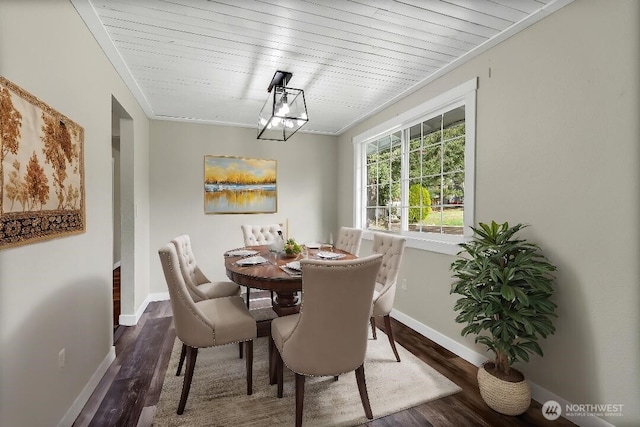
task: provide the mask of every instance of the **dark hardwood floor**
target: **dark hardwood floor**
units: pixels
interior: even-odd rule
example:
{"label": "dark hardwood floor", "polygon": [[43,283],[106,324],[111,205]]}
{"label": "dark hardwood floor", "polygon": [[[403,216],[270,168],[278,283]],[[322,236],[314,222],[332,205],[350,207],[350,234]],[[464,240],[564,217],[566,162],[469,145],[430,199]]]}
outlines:
{"label": "dark hardwood floor", "polygon": [[[170,303],[165,301],[151,303],[136,326],[128,327],[119,326],[115,336],[116,358],[76,421],[73,427],[90,426],[150,426],[152,421],[175,338]],[[563,418],[553,421],[546,420],[542,415],[540,403],[534,401],[526,413],[517,417],[503,416],[488,408],[479,395],[476,377],[477,368],[468,362],[402,324],[392,319],[393,334],[398,343],[460,386],[462,392],[369,422],[367,427],[427,426],[484,426],[488,427],[515,426],[550,426],[559,427],[575,425]],[[384,327],[381,321],[377,326],[383,331]],[[252,294],[252,298],[261,296]]]}

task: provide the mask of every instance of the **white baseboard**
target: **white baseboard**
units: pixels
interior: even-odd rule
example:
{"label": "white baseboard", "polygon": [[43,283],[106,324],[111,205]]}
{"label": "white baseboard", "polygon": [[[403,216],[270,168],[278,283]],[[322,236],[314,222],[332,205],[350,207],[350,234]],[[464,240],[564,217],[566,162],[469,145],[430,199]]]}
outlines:
{"label": "white baseboard", "polygon": [[450,351],[461,357],[476,366],[479,366],[483,363],[488,360],[488,358],[476,352],[431,328],[403,313],[394,309],[391,313],[391,317],[392,317],[440,345]]}
{"label": "white baseboard", "polygon": [[64,416],[58,424],[59,427],[68,426],[72,426],[105,374],[116,357],[115,346],[112,346],[110,350],[102,362],[98,367],[77,398],[75,400]]}
{"label": "white baseboard", "polygon": [[143,302],[138,309],[135,314],[131,315],[127,315],[121,314],[118,319],[120,325],[127,326],[132,326],[136,325],[150,302],[158,301],[162,301],[169,300],[169,296],[168,292],[157,293],[149,294]]}
{"label": "white baseboard", "polygon": [[[435,342],[441,346],[466,360],[476,366],[479,366],[489,359],[487,357],[463,345],[458,342],[403,313],[394,309],[390,315],[400,322],[408,326],[417,332]],[[533,399],[542,404],[550,400],[557,402],[561,406],[563,413],[561,414],[565,417],[565,408],[572,405],[572,403],[549,391],[529,381]],[[566,416],[568,420],[582,427],[614,427],[614,425],[609,423],[601,418],[594,416]]]}

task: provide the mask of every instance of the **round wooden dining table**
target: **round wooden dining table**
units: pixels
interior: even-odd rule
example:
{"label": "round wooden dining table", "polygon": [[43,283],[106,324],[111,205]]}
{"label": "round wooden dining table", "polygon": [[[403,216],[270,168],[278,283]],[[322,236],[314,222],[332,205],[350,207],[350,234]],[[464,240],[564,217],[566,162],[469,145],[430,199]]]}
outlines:
{"label": "round wooden dining table", "polygon": [[[257,253],[251,256],[261,256],[269,261],[267,263],[252,265],[240,265],[236,263],[247,256],[228,256],[236,249],[225,252],[225,265],[227,277],[232,281],[240,285],[252,288],[274,291],[276,297],[272,299],[272,308],[279,317],[299,312],[299,298],[298,293],[302,288],[302,276],[289,274],[283,268],[286,264],[303,258],[301,254],[294,258],[287,257],[282,253],[277,254],[269,251],[269,245],[264,246],[251,246],[238,249],[256,251]],[[357,256],[338,249],[332,249],[333,252],[343,254],[342,260],[355,259]],[[319,249],[308,249],[308,258],[313,259],[319,259],[318,255]]]}

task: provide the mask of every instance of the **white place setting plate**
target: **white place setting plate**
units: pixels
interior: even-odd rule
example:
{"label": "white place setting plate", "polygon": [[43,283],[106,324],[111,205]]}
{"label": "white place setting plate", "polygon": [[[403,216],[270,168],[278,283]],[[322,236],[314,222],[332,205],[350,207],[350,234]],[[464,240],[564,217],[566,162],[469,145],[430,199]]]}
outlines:
{"label": "white place setting plate", "polygon": [[309,249],[320,249],[322,245],[321,243],[313,242],[309,243],[306,243],[305,246]]}
{"label": "white place setting plate", "polygon": [[254,250],[238,249],[240,250],[233,250],[229,251],[224,255],[229,256],[241,256],[243,257],[248,256],[255,255],[259,252]]}
{"label": "white place setting plate", "polygon": [[293,261],[288,263],[285,266],[290,269],[298,271],[301,271],[300,261]]}
{"label": "white place setting plate", "polygon": [[319,258],[328,259],[339,259],[344,257],[345,255],[343,254],[331,252],[318,252],[317,255]]}
{"label": "white place setting plate", "polygon": [[268,260],[261,256],[253,256],[255,257],[244,258],[237,261],[236,262],[237,265],[245,266],[250,265],[256,265],[266,263],[268,263]]}

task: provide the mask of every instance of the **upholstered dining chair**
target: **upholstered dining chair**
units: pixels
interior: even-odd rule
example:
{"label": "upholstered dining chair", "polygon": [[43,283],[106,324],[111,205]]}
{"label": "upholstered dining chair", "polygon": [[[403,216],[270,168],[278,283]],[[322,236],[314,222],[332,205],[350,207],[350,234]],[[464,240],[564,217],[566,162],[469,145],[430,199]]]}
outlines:
{"label": "upholstered dining chair", "polygon": [[375,321],[375,317],[381,316],[383,317],[388,339],[397,361],[400,362],[400,358],[396,348],[392,333],[390,317],[389,315],[393,307],[395,296],[397,280],[406,242],[404,237],[379,232],[374,234],[373,241],[373,253],[382,255],[382,263],[377,275],[375,289],[373,299],[372,314],[370,320],[373,338],[377,340]]}
{"label": "upholstered dining chair", "polygon": [[[192,299],[196,302],[208,299],[232,296],[239,296],[241,293],[240,286],[230,281],[221,281],[211,282],[204,274],[197,264],[192,248],[190,236],[186,234],[175,237],[171,242],[175,247],[178,258],[180,270]],[[183,345],[180,359],[176,375],[180,375],[186,355],[186,346]],[[240,344],[239,349],[240,358],[243,358],[243,348]]]}
{"label": "upholstered dining chair", "polygon": [[368,323],[376,276],[382,261],[382,255],[375,254],[367,257],[350,260],[330,261],[307,259],[301,261],[303,282],[302,287],[302,301],[299,313],[274,319],[271,324],[271,359],[276,368],[277,396],[283,397],[283,363],[295,373],[296,427],[302,424],[305,376],[337,376],[355,370],[360,396],[367,418],[373,418],[365,382],[364,361],[368,338]]}
{"label": "upholstered dining chair", "polygon": [[270,224],[266,225],[241,225],[244,241],[244,246],[270,245],[279,238],[284,238],[283,231],[281,224]]}
{"label": "upholstered dining chair", "polygon": [[202,300],[197,302],[193,300],[180,270],[177,252],[173,244],[166,244],[158,250],[169,292],[176,335],[187,348],[187,363],[181,396],[176,414],[182,414],[185,408],[193,376],[196,361],[199,348],[204,348],[244,341],[246,356],[247,395],[252,395],[253,341],[257,335],[257,328],[255,319],[250,315],[241,296],[234,296]]}
{"label": "upholstered dining chair", "polygon": [[362,229],[360,229],[342,226],[339,231],[337,239],[335,245],[336,249],[339,249],[350,253],[354,255],[358,256],[361,244]]}
{"label": "upholstered dining chair", "polygon": [[210,281],[198,266],[192,249],[191,240],[189,235],[184,234],[173,239],[171,243],[175,246],[179,262],[179,266],[188,289],[191,296],[195,302],[207,299],[240,295],[241,291],[240,286],[230,281]]}
{"label": "upholstered dining chair", "polygon": [[[284,236],[281,224],[255,225],[250,225],[246,224],[241,226],[245,246],[253,246],[270,245],[278,239],[284,239]],[[246,287],[246,304],[249,308],[250,294],[250,288]],[[271,292],[271,297],[273,300],[273,292]]]}

